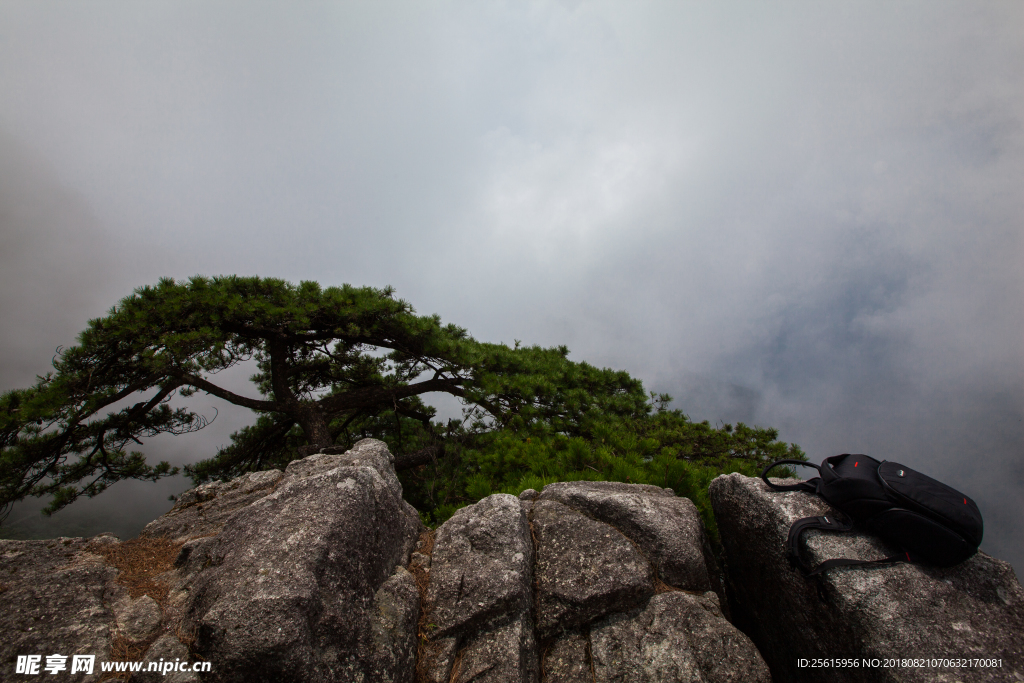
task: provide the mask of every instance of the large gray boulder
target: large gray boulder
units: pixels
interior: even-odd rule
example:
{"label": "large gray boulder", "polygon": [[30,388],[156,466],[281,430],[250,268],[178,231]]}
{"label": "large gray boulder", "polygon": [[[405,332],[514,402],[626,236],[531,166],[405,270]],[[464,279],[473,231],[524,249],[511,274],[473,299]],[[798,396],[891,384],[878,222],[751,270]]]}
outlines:
{"label": "large gray boulder", "polygon": [[695,591],[721,590],[721,584],[716,582],[718,567],[710,550],[699,513],[691,499],[677,497],[671,489],[614,482],[560,482],[547,485],[538,499],[557,501],[590,517],[612,526],[632,540],[648,559],[662,582],[676,588]]}
{"label": "large gray boulder", "polygon": [[536,543],[536,618],[538,635],[543,639],[552,637],[563,631],[587,624],[609,613],[630,609],[655,593],[652,567],[629,538],[610,525],[593,520],[560,503],[550,500],[539,500],[533,505],[530,520]]}
{"label": "large gray boulder", "polygon": [[[147,526],[139,538],[122,543],[110,536],[46,541],[0,541],[0,592],[11,608],[0,611],[2,665],[13,675],[18,654],[70,655],[96,654],[95,674],[74,680],[93,681],[101,677],[101,664],[115,658],[148,662],[205,659],[214,665],[204,681],[389,681],[410,683],[414,680],[420,595],[414,577],[404,568],[421,527],[418,515],[404,500],[391,455],[382,441],[364,440],[345,453],[322,453],[291,463],[286,470],[251,473],[231,481],[206,484],[183,494],[170,512]],[[198,683],[196,672],[134,673],[133,680]]]}
{"label": "large gray boulder", "polygon": [[[59,654],[67,657],[67,673],[71,670],[72,655],[96,655],[98,660],[107,661],[117,622],[115,605],[127,603],[128,591],[116,582],[118,571],[104,562],[101,556],[91,551],[89,539],[56,538],[51,540],[29,541],[0,540],[0,598],[4,602],[0,614],[0,677],[4,680],[53,680],[58,677],[43,671],[46,655]],[[38,676],[15,675],[17,656],[37,655],[42,656]],[[74,678],[89,683],[100,678],[98,662],[93,674]],[[99,543],[117,543],[113,537],[101,537]]]}
{"label": "large gray boulder", "polygon": [[496,494],[459,510],[436,531],[430,563],[426,607],[427,634],[430,640],[425,645],[420,668],[425,680],[441,683],[465,681],[524,682],[535,681],[537,676],[537,656],[531,610],[533,585],[532,569],[534,552],[527,517],[517,498],[506,494]]}
{"label": "large gray boulder", "polygon": [[285,474],[277,469],[246,474],[227,482],[217,481],[211,482],[182,493],[171,510],[149,524],[140,532],[140,536],[153,538],[164,537],[182,542],[197,538],[208,537],[221,531],[225,522],[238,511],[272,492]]}
{"label": "large gray boulder", "polygon": [[608,482],[564,482],[548,485],[541,493],[523,492],[537,550],[535,573],[537,622],[545,682],[578,681],[769,681],[768,668],[750,640],[727,620],[715,590],[723,587],[694,503],[660,487]]}
{"label": "large gray boulder", "polygon": [[218,535],[194,543],[181,558],[181,578],[172,597],[181,610],[180,630],[194,634],[193,652],[217,665],[217,681],[411,681],[419,597],[412,577],[404,568],[421,527],[417,513],[405,502],[392,466],[393,458],[382,442],[367,439],[345,454],[311,456],[292,463],[272,489],[226,519]]}
{"label": "large gray boulder", "polygon": [[[0,612],[0,676],[1,680],[49,681],[53,680],[98,681],[103,677],[102,665],[115,661],[189,660],[188,650],[177,638],[164,634],[168,626],[164,610],[167,594],[167,581],[153,578],[166,569],[170,571],[176,545],[163,539],[136,539],[123,543],[108,533],[90,539],[63,538],[41,541],[0,540],[0,592],[5,606]],[[145,672],[133,674],[133,682],[144,683],[158,679],[165,683],[198,683],[198,676],[189,670],[152,675]],[[18,656],[39,656],[36,674],[16,674]],[[76,655],[93,656],[91,674],[79,669],[72,675]],[[45,668],[50,655],[62,655],[64,669],[49,673]]]}
{"label": "large gray boulder", "polygon": [[[1024,594],[1009,565],[980,552],[959,566],[944,569],[906,564],[867,568],[859,567],[835,568],[808,580],[790,566],[783,547],[794,520],[836,512],[820,498],[809,493],[771,491],[761,480],[736,474],[718,476],[710,485],[711,500],[727,558],[727,574],[736,617],[764,655],[776,681],[1024,681]],[[863,533],[830,533],[813,530],[803,533],[807,561],[817,564],[829,558],[877,559],[897,552],[876,537]],[[841,657],[855,658],[859,667],[821,669],[799,664]],[[965,666],[949,666],[933,659],[967,660]],[[998,660],[998,667],[978,666],[976,660]],[[907,666],[914,659],[926,662],[926,666]],[[864,667],[865,660],[879,665]]]}
{"label": "large gray boulder", "polygon": [[[675,681],[769,681],[768,668],[749,639],[725,618],[708,574],[703,531],[692,504],[656,487],[580,482],[549,485],[543,492],[525,491],[519,499],[500,493],[460,510],[437,530],[432,557],[414,553],[414,565],[428,577],[421,679],[433,683],[493,681],[564,683]],[[676,587],[657,577],[664,566],[672,580],[685,585]]]}

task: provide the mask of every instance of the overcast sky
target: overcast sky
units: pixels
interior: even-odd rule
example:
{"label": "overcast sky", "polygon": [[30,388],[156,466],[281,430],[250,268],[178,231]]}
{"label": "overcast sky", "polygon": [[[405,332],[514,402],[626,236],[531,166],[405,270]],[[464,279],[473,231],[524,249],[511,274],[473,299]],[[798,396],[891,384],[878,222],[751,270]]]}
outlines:
{"label": "overcast sky", "polygon": [[[773,426],[816,461],[844,451],[905,463],[960,488],[977,500],[987,523],[984,550],[1024,568],[1024,6],[1018,2],[781,3],[521,2],[402,3],[112,2],[69,3],[5,0],[0,15],[0,390],[27,386],[82,329],[136,287],[170,276],[240,274],[395,287],[399,296],[486,341],[569,346],[573,359],[629,371],[695,419]],[[18,506],[8,521],[23,534],[94,533],[111,528],[127,536],[170,507],[166,497],[189,486],[179,478],[155,485],[127,482],[43,522],[34,502]],[[221,405],[217,422],[205,432],[151,445],[150,455],[180,464],[209,457],[248,416]],[[213,399],[197,394],[194,405],[212,414]]]}

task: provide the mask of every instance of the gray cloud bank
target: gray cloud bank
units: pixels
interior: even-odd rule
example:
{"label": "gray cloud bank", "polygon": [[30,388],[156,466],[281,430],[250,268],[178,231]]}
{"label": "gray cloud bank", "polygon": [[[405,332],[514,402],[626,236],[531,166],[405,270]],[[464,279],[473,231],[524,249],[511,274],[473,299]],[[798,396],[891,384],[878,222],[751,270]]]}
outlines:
{"label": "gray cloud bank", "polygon": [[[901,461],[958,486],[978,500],[987,521],[985,549],[1022,567],[1024,542],[1024,193],[1024,10],[1018,3],[907,3],[895,5],[608,3],[306,5],[283,7],[260,3],[59,5],[7,3],[0,11],[0,280],[2,387],[23,386],[46,369],[53,351],[132,288],[166,275],[235,273],[394,287],[420,310],[466,327],[480,340],[569,345],[575,358],[630,371],[696,419],[775,426],[816,460],[844,451]],[[188,485],[177,481],[156,486],[127,483],[50,519],[98,531],[115,505],[126,533],[166,509],[165,496]],[[154,456],[185,463],[207,456],[248,418],[222,406],[219,421],[206,433],[152,445]],[[26,502],[21,526],[45,532]]]}

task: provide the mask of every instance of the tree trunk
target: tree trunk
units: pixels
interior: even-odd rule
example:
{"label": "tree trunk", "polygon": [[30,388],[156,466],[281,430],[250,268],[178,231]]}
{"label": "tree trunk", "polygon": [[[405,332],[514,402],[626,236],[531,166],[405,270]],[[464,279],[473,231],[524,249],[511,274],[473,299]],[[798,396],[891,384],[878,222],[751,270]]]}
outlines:
{"label": "tree trunk", "polygon": [[297,407],[296,419],[309,442],[309,452],[316,452],[325,447],[333,445],[333,441],[328,428],[328,423],[323,413],[317,404],[305,401],[300,401]]}

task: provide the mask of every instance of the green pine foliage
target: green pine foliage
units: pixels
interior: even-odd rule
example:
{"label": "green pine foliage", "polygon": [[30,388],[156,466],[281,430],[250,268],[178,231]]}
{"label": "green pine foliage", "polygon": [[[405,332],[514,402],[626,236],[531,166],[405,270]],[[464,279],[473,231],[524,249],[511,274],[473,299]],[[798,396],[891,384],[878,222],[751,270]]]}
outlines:
{"label": "green pine foliage", "polygon": [[710,481],[722,473],[736,472],[757,477],[766,465],[780,458],[806,459],[799,447],[778,441],[778,431],[739,424],[714,427],[707,422],[692,422],[683,412],[664,408],[670,397],[662,396],[649,413],[636,418],[595,421],[584,434],[570,435],[549,429],[505,429],[459,435],[444,458],[400,474],[406,498],[418,509],[427,525],[436,526],[450,517],[456,510],[494,493],[518,494],[527,489],[541,490],[545,485],[560,481],[613,481],[652,485],[673,490],[677,495],[693,499],[713,540],[717,540],[717,530],[708,495]]}
{"label": "green pine foliage", "polygon": [[[663,486],[694,500],[710,530],[715,528],[706,494],[709,481],[723,471],[755,474],[776,457],[803,458],[799,448],[778,442],[776,430],[692,422],[682,412],[667,409],[671,397],[646,394],[642,383],[627,373],[570,360],[568,348],[483,343],[435,316],[420,316],[389,288],[323,287],[316,283],[231,276],[208,278],[197,276],[183,283],[168,279],[136,291],[82,331],[77,345],[57,351],[52,370],[30,387],[0,394],[0,521],[13,503],[27,496],[51,496],[48,512],[56,511],[82,496],[95,496],[120,479],[156,480],[177,472],[166,463],[148,464],[141,449],[145,440],[163,433],[179,434],[205,428],[207,418],[179,405],[198,392],[253,410],[256,418],[213,457],[184,467],[195,484],[288,465],[290,461],[329,446],[350,446],[365,436],[383,439],[393,451],[407,497],[429,523],[440,524],[459,508],[496,492],[514,493],[567,480],[619,481]],[[441,424],[421,396],[433,392],[450,393],[464,404],[464,420]],[[218,374],[241,363],[250,363],[255,392],[237,393],[220,384]]]}

